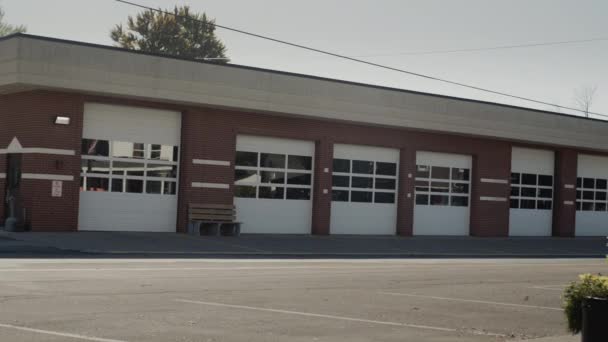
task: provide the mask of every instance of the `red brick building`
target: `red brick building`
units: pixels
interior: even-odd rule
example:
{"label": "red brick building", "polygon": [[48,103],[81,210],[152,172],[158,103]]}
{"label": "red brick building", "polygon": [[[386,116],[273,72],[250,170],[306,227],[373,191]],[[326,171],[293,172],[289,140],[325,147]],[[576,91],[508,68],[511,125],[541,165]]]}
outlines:
{"label": "red brick building", "polygon": [[[0,192],[19,195],[19,214],[32,231],[120,230],[185,232],[188,203],[234,204],[244,233],[423,235],[544,236],[607,235],[608,122],[504,105],[232,65],[217,65],[82,43],[17,34],[0,39]],[[2,223],[8,215],[8,205],[0,206]]]}

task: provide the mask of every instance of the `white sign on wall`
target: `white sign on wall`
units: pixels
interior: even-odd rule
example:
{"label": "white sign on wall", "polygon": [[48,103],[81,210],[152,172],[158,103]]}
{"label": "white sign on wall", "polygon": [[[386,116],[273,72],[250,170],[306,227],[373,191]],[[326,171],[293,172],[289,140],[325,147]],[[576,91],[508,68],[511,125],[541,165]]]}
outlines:
{"label": "white sign on wall", "polygon": [[52,180],[52,197],[62,197],[62,189],[63,181],[54,180],[53,182]]}

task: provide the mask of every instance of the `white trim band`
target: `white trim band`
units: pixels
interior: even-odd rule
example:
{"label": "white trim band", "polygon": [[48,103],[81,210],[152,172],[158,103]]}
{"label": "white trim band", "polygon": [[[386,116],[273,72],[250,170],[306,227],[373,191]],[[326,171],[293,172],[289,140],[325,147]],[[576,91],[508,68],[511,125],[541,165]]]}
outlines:
{"label": "white trim band", "polygon": [[482,178],[479,180],[483,183],[487,183],[504,184],[508,184],[508,180],[502,179],[496,179],[486,178]]}
{"label": "white trim band", "polygon": [[574,205],[574,202],[572,201],[564,201],[564,203],[563,201],[564,205]]}
{"label": "white trim band", "polygon": [[0,173],[0,179],[2,179],[6,178],[6,174],[4,173]]}
{"label": "white trim band", "polygon": [[217,183],[194,182],[193,182],[192,183],[192,187],[197,188],[205,188],[224,189],[229,189],[229,184]]}
{"label": "white trim band", "polygon": [[0,149],[0,154],[21,154],[34,153],[43,154],[66,155],[75,155],[75,151],[73,150],[60,149],[42,148],[15,148],[17,149],[10,148],[5,149]]}
{"label": "white trim band", "polygon": [[564,187],[566,189],[573,189],[575,188],[573,184],[565,184]]}
{"label": "white trim band", "polygon": [[507,200],[507,198],[503,197],[497,197],[481,196],[480,199],[482,201],[487,201],[502,202],[506,202]]}
{"label": "white trim band", "polygon": [[224,166],[230,166],[230,162],[228,161],[219,160],[199,159],[194,159],[192,160],[193,164],[209,165]]}
{"label": "white trim band", "polygon": [[46,180],[51,180],[68,181],[72,181],[74,180],[74,176],[63,175],[47,174],[26,173],[22,173],[21,178],[24,179]]}

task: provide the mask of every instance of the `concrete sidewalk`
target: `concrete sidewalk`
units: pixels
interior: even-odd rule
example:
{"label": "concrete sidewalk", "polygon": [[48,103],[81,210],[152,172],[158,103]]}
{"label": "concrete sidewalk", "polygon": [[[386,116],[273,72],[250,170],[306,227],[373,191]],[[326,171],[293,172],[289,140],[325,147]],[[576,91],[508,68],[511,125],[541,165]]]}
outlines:
{"label": "concrete sidewalk", "polygon": [[102,256],[138,256],[247,257],[398,257],[443,257],[534,258],[581,257],[602,258],[606,256],[606,238],[489,238],[461,237],[408,237],[386,236],[328,236],[290,235],[243,235],[239,237],[201,237],[170,233],[100,232],[24,233],[0,232],[0,256],[27,254],[68,254],[72,253]]}

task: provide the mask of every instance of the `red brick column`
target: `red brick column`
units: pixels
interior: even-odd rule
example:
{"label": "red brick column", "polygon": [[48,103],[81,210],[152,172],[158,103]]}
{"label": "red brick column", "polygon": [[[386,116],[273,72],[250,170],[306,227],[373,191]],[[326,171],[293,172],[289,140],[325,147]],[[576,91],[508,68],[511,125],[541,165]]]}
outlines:
{"label": "red brick column", "polygon": [[553,223],[552,235],[562,237],[571,237],[575,235],[576,203],[576,186],[578,155],[576,151],[565,149],[556,151],[555,173]]}
{"label": "red brick column", "polygon": [[316,141],[315,154],[313,196],[313,208],[311,233],[314,235],[330,235],[331,198],[333,163],[333,142],[327,138],[323,138],[320,140]]}
{"label": "red brick column", "polygon": [[[6,178],[4,178],[0,177],[0,225],[4,225],[5,213],[4,214],[5,208],[5,198],[6,182]],[[6,155],[2,154],[0,154],[0,174],[5,174],[7,170],[6,157]]]}
{"label": "red brick column", "polygon": [[406,149],[402,148],[400,151],[400,157],[398,182],[397,205],[397,225],[396,229],[397,235],[406,236],[413,236],[414,195],[415,172],[416,166],[416,153],[415,149]]}

